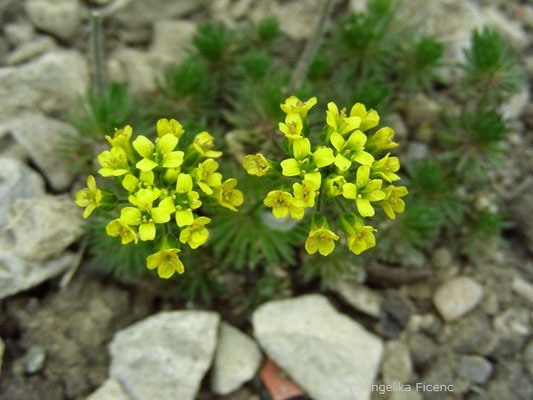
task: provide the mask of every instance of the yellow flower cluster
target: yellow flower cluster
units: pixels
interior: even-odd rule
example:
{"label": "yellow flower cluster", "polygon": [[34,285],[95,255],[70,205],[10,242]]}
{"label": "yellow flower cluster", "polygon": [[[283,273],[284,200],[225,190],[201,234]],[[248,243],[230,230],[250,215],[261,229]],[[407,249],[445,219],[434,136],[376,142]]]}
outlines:
{"label": "yellow flower cluster", "polygon": [[[159,119],[156,126],[157,138],[153,141],[140,134],[132,141],[133,129],[129,126],[116,130],[113,137],[105,136],[111,147],[97,156],[101,167],[98,172],[102,177],[113,177],[120,185],[117,196],[96,186],[95,177],[88,176],[87,187],[76,193],[76,204],[85,208],[84,219],[97,208],[108,210],[120,208],[119,217],[109,222],[106,227],[107,234],[113,237],[120,237],[122,244],[141,241],[154,241],[159,244],[159,251],[147,257],[147,268],[156,269],[161,278],[169,278],[175,273],[182,274],[185,268],[178,255],[181,245],[187,244],[193,250],[205,243],[209,235],[206,225],[212,220],[199,214],[200,207],[205,203],[222,206],[234,211],[243,203],[243,193],[236,188],[237,180],[233,178],[225,180],[218,171],[219,165],[215,159],[221,156],[221,152],[213,150],[214,138],[207,132],[197,133],[191,145],[179,150],[180,139],[184,132],[182,125],[176,120]],[[120,203],[119,198],[128,198]]]}
{"label": "yellow flower cluster", "polygon": [[356,255],[375,246],[374,227],[365,224],[365,218],[374,216],[376,207],[382,208],[389,218],[394,219],[396,214],[404,211],[405,205],[402,199],[408,192],[404,186],[395,186],[391,183],[401,178],[396,174],[400,168],[399,160],[388,153],[379,158],[382,152],[399,146],[393,141],[394,131],[389,127],[376,128],[381,118],[375,110],[367,110],[364,104],[355,103],[348,114],[346,109],[339,109],[333,101],[327,105],[326,123],[320,134],[321,143],[313,146],[309,138],[308,112],[318,102],[315,97],[304,102],[292,95],[280,107],[286,115],[285,121],[279,124],[279,129],[285,136],[289,157],[279,163],[260,154],[248,155],[243,159],[243,166],[250,175],[277,177],[283,176],[298,179],[290,186],[282,182],[278,189],[269,192],[264,200],[264,204],[269,207],[276,218],[290,217],[297,220],[303,219],[306,209],[316,207],[310,223],[310,232],[305,244],[306,251],[311,254],[318,252],[323,255],[328,255],[334,250],[335,244],[340,238],[332,229],[326,214],[332,211],[326,208],[323,200],[331,200],[339,214],[338,227],[345,233],[349,249]]}

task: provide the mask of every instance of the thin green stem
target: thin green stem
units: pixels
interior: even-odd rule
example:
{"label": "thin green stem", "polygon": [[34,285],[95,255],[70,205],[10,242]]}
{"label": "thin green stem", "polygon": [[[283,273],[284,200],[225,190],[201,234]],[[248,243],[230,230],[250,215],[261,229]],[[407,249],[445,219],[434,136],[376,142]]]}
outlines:
{"label": "thin green stem", "polygon": [[323,194],[322,190],[321,192],[320,190],[319,194],[316,204],[316,211],[320,211],[321,207],[322,200]]}
{"label": "thin green stem", "polygon": [[341,201],[337,195],[335,198],[335,200],[336,202],[341,209],[342,211],[347,213],[349,212],[347,208],[345,206]]}
{"label": "thin green stem", "polygon": [[102,26],[102,17],[100,12],[96,10],[91,10],[91,39],[93,64],[95,85],[99,96],[103,95],[105,83],[104,61],[103,63],[104,56]]}

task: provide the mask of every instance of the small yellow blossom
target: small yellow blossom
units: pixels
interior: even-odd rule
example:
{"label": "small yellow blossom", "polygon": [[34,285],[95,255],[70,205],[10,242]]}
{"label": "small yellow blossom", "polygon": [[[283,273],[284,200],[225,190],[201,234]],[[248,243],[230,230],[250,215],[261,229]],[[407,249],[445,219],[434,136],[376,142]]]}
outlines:
{"label": "small yellow blossom", "polygon": [[279,123],[279,130],[284,134],[286,138],[293,140],[299,139],[303,137],[302,135],[303,125],[302,119],[299,113],[289,113],[286,117],[284,123]]}
{"label": "small yellow blossom", "polygon": [[372,155],[365,151],[365,145],[367,138],[365,134],[359,130],[357,130],[351,134],[346,141],[341,134],[334,132],[330,135],[330,140],[332,144],[338,152],[335,158],[335,165],[343,172],[349,169],[354,161],[362,165],[371,165],[374,160]]}
{"label": "small yellow blossom", "polygon": [[308,100],[303,102],[295,96],[291,96],[285,100],[285,103],[280,105],[282,111],[286,114],[295,113],[299,114],[302,119],[307,117],[308,112],[317,102],[317,98],[313,97]]}
{"label": "small yellow blossom", "polygon": [[183,162],[184,155],[183,151],[173,151],[176,147],[178,143],[177,137],[170,134],[168,134],[156,139],[155,144],[143,135],[140,135],[132,142],[134,149],[144,158],[135,164],[137,168],[144,172],[150,171],[159,166],[165,168],[179,168]]}
{"label": "small yellow blossom", "polygon": [[87,178],[87,187],[78,191],[75,195],[75,203],[81,207],[85,207],[83,214],[83,218],[88,218],[95,209],[101,205],[102,197],[103,197],[102,192],[96,185],[95,179],[91,174]]}
{"label": "small yellow blossom", "polygon": [[229,209],[233,211],[238,211],[236,207],[242,205],[244,200],[243,193],[239,190],[235,188],[238,182],[235,178],[230,178],[225,181],[218,187],[214,188],[214,192],[213,197],[217,200],[218,204]]}
{"label": "small yellow blossom", "polygon": [[133,162],[134,158],[130,145],[130,141],[133,131],[132,127],[130,125],[126,125],[123,129],[115,129],[113,139],[108,135],[105,136],[105,138],[112,147],[118,147],[122,148],[125,152],[129,160]]}
{"label": "small yellow blossom", "polygon": [[384,127],[375,132],[376,133],[369,138],[367,142],[367,148],[374,153],[379,151],[384,150],[390,149],[398,147],[398,143],[393,142],[394,134],[395,134],[393,129],[389,127]]}
{"label": "small yellow blossom", "polygon": [[343,108],[340,113],[336,104],[331,101],[328,106],[326,121],[331,130],[340,134],[340,135],[344,135],[359,128],[361,122],[361,118],[357,116],[346,117],[346,109]]}
{"label": "small yellow blossom", "polygon": [[341,175],[332,176],[327,178],[325,182],[324,191],[328,196],[335,197],[343,194],[343,186],[347,183],[345,177]]}
{"label": "small yellow blossom", "polygon": [[389,183],[395,181],[400,180],[400,177],[395,173],[400,169],[400,165],[398,157],[390,157],[390,153],[389,153],[381,159],[377,161],[372,164],[371,173],[371,177],[376,178],[380,178],[385,180]]}
{"label": "small yellow blossom", "polygon": [[311,230],[307,239],[305,243],[305,247],[306,251],[310,254],[314,254],[318,251],[321,255],[325,256],[329,255],[333,251],[335,247],[335,243],[340,237],[330,230],[325,227],[317,228]]}
{"label": "small yellow blossom", "polygon": [[348,199],[356,200],[357,208],[362,217],[369,217],[374,215],[375,211],[371,204],[371,202],[382,200],[385,198],[385,193],[381,190],[382,184],[382,180],[378,179],[370,179],[370,168],[367,166],[360,166],[357,171],[356,183],[346,183],[343,187],[343,196]]}
{"label": "small yellow blossom", "polygon": [[355,103],[350,112],[350,117],[358,117],[361,119],[361,123],[359,129],[364,132],[378,125],[380,120],[379,114],[373,109],[367,111],[365,105],[361,103]]}
{"label": "small yellow blossom", "polygon": [[116,219],[109,222],[106,226],[106,232],[109,236],[116,237],[120,236],[122,245],[128,244],[133,241],[138,244],[138,239],[136,234],[134,231],[127,223],[120,219]]}
{"label": "small yellow blossom", "polygon": [[193,210],[198,209],[203,203],[199,200],[200,194],[193,190],[193,181],[191,175],[182,173],[178,176],[176,184],[176,192],[173,196],[176,212],[175,216],[177,225],[180,227],[191,225],[194,219]]}
{"label": "small yellow blossom", "polygon": [[157,268],[157,271],[160,278],[167,279],[171,277],[176,273],[181,274],[184,272],[184,266],[178,255],[181,249],[175,248],[167,248],[159,251],[147,257],[147,268],[151,270]]}
{"label": "small yellow blossom", "polygon": [[174,119],[170,119],[162,118],[157,121],[156,129],[158,137],[162,137],[167,134],[170,134],[174,136],[179,140],[184,133],[184,130],[182,126],[178,121]]}
{"label": "small yellow blossom", "polygon": [[191,225],[181,231],[180,236],[180,242],[185,244],[186,242],[190,247],[191,249],[195,249],[201,245],[205,243],[209,236],[209,232],[205,227],[211,220],[210,218],[202,216],[195,219]]}
{"label": "small yellow blossom", "polygon": [[149,188],[153,185],[154,181],[154,175],[153,171],[149,171],[145,172],[141,171],[138,178],[132,174],[127,174],[122,181],[122,185],[128,192],[132,193],[136,192],[139,188]]}
{"label": "small yellow blossom", "polygon": [[221,173],[215,172],[219,169],[219,164],[211,158],[208,159],[199,164],[195,171],[194,175],[196,179],[197,184],[203,192],[209,195],[213,194],[213,188],[221,185],[222,177]]}
{"label": "small yellow blossom", "polygon": [[128,163],[127,155],[124,149],[120,147],[112,147],[110,151],[104,151],[99,154],[97,158],[99,163],[102,168],[97,172],[104,177],[113,176],[120,176],[128,173],[130,167]]}
{"label": "small yellow blossom", "polygon": [[403,186],[395,186],[391,185],[383,189],[385,194],[385,198],[381,201],[375,203],[382,208],[386,214],[390,219],[395,219],[395,213],[402,213],[405,208],[405,203],[401,198],[406,196],[408,193],[407,188]]}
{"label": "small yellow blossom", "polygon": [[296,206],[294,203],[294,197],[288,192],[278,190],[273,191],[269,192],[264,200],[264,204],[268,207],[272,208],[272,212],[275,218],[282,218],[286,217],[290,214],[291,218],[298,220],[302,219],[304,215],[304,208]]}
{"label": "small yellow blossom", "polygon": [[203,157],[212,158],[217,158],[222,156],[222,152],[212,150],[214,143],[214,138],[206,131],[197,134],[195,137],[192,145],[196,152]]}
{"label": "small yellow blossom", "polygon": [[319,187],[314,180],[308,179],[304,179],[302,183],[294,183],[293,185],[294,205],[298,207],[314,207],[315,202],[316,193]]}
{"label": "small yellow blossom", "polygon": [[245,169],[249,175],[259,176],[257,177],[263,176],[269,172],[272,168],[268,160],[261,154],[257,153],[256,155],[246,155],[243,160],[242,164]]}

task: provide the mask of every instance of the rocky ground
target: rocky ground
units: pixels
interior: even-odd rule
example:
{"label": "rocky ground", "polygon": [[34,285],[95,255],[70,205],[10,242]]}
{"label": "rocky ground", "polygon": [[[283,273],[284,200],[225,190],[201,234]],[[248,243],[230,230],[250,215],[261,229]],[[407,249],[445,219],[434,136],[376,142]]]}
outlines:
{"label": "rocky ground", "polygon": [[[265,303],[247,319],[233,320],[224,309],[205,310],[161,298],[148,284],[121,282],[102,275],[84,260],[70,283],[62,278],[79,262],[80,212],[70,199],[75,176],[56,153],[58,133],[74,129],[58,117],[88,89],[91,68],[87,52],[89,10],[97,6],[105,16],[107,75],[112,79],[128,82],[136,93],[154,90],[154,78],[165,63],[179,61],[198,21],[215,19],[231,25],[273,14],[280,19],[282,31],[295,41],[308,37],[319,0],[291,1],[219,0],[215,1],[67,0],[5,0],[0,5],[0,211],[0,400],[131,399],[269,399],[263,363],[270,358],[312,399],[353,399],[432,400],[449,399],[530,400],[533,396],[533,227],[529,220],[533,212],[533,136],[533,108],[527,87],[504,108],[512,122],[509,159],[499,173],[504,207],[515,223],[495,252],[494,260],[474,266],[442,246],[407,279],[400,279],[382,265],[368,265],[367,281],[340,281],[323,294],[300,293],[295,298]],[[533,74],[531,43],[533,6],[517,1],[405,0],[406,16],[420,19],[420,25],[447,43],[450,57],[458,59],[473,27],[488,24],[497,28],[519,52],[529,77]],[[453,384],[453,391],[364,392],[370,384]],[[427,118],[431,99],[418,98],[397,125],[413,126],[423,104]],[[429,151],[423,141],[408,144],[410,157],[419,157]],[[360,10],[364,2],[352,0],[345,7]]]}

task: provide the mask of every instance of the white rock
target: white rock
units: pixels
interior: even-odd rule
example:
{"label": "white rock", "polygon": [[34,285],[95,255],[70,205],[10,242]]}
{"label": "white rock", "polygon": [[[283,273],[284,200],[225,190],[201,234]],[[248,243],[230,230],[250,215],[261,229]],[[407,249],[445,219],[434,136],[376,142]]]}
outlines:
{"label": "white rock", "polygon": [[57,258],[43,262],[30,261],[17,256],[11,251],[0,248],[0,299],[20,292],[36,286],[47,280],[57,276],[67,270],[77,259],[77,254],[69,252],[65,253]]}
{"label": "white rock", "polygon": [[3,357],[5,346],[5,345],[1,337],[0,338],[0,375],[2,371],[2,365]]}
{"label": "white rock", "polygon": [[510,338],[511,337],[523,337],[529,335],[531,332],[531,312],[526,308],[509,308],[501,314],[493,318],[493,324],[494,330],[502,336]]}
{"label": "white rock", "polygon": [[154,22],[153,41],[149,51],[155,65],[162,65],[172,63],[177,64],[182,60],[190,43],[192,38],[196,31],[196,23],[185,20],[164,20]]}
{"label": "white rock", "polygon": [[127,328],[116,333],[109,347],[111,356],[110,377],[118,381],[134,400],[193,400],[197,394],[202,378],[210,366],[215,349],[219,318],[218,314],[212,312],[194,311],[176,311],[174,312],[162,312],[134,324]]}
{"label": "white rock", "polygon": [[43,194],[45,190],[43,180],[39,174],[18,160],[5,157],[0,157],[0,225],[3,229],[6,224],[6,218],[9,207],[16,199],[23,198],[31,198]]}
{"label": "white rock", "polygon": [[152,91],[156,88],[156,71],[152,64],[151,56],[145,52],[136,49],[123,47],[115,51],[109,58],[107,65],[108,74],[110,79],[119,82],[127,82],[130,90],[134,93],[140,93]]}
{"label": "white rock", "polygon": [[31,62],[20,66],[0,68],[0,122],[13,117],[22,110],[52,112],[63,111],[69,106],[76,103],[81,95],[85,95],[89,84],[89,75],[87,63],[84,57],[78,51],[59,51],[45,54]]}
{"label": "white rock", "polygon": [[43,36],[38,38],[33,41],[25,43],[21,45],[7,55],[5,59],[5,65],[14,65],[19,64],[25,62],[42,54],[56,49],[55,43],[53,39],[47,36]]}
{"label": "white rock", "polygon": [[42,195],[42,196],[25,199],[17,199],[11,206],[7,215],[8,229],[15,241],[13,249],[18,256],[31,260],[43,261],[59,254],[80,237],[83,231],[81,225],[81,210],[69,196],[62,196]]}
{"label": "white rock", "polygon": [[62,158],[58,151],[58,145],[59,145],[63,134],[74,134],[76,132],[72,126],[37,112],[27,112],[8,120],[0,125],[0,130],[7,129],[13,135],[17,142],[23,146],[33,161],[44,173],[53,188],[57,190],[63,190],[67,188],[73,180],[75,173],[72,167],[71,163]]}
{"label": "white rock", "polygon": [[241,387],[243,384],[254,377],[261,364],[262,358],[261,352],[257,344],[250,337],[228,323],[222,322],[220,328],[218,343],[215,355],[211,377],[211,388],[214,393],[220,395],[225,395],[230,393]]}
{"label": "white rock", "polygon": [[339,280],[333,285],[332,289],[336,292],[349,304],[357,310],[374,317],[378,318],[380,314],[381,305],[383,301],[383,297],[378,293],[356,282],[345,280]]}
{"label": "white rock", "polygon": [[464,315],[475,308],[479,303],[483,296],[483,289],[481,285],[473,279],[466,277],[457,277],[441,285],[436,291],[433,297],[433,302],[442,317],[447,321],[452,321]]}
{"label": "white rock", "polygon": [[519,277],[514,277],[512,284],[512,287],[513,291],[525,299],[533,303],[533,284]]}
{"label": "white rock", "polygon": [[34,39],[35,35],[35,31],[32,25],[27,23],[17,22],[19,23],[12,23],[4,25],[4,34],[6,38],[10,44],[16,46],[21,45]]}
{"label": "white rock", "polygon": [[37,28],[50,33],[64,40],[70,39],[75,35],[79,28],[83,17],[83,8],[78,0],[28,0],[25,5],[26,12],[32,22]]}
{"label": "white rock", "polygon": [[[376,376],[382,354],[383,344],[379,338],[368,332],[355,321],[335,310],[323,295],[308,295],[286,300],[272,301],[261,306],[253,313],[252,320],[255,336],[266,353],[313,398],[319,400],[357,400],[370,399],[370,388]],[[350,389],[358,387],[356,392]]]}
{"label": "white rock", "polygon": [[126,393],[121,385],[115,380],[111,379],[107,379],[100,387],[87,398],[87,400],[131,400],[131,397]]}
{"label": "white rock", "polygon": [[526,48],[529,42],[527,33],[523,29],[520,24],[516,21],[509,20],[504,14],[495,7],[488,7],[483,10],[483,14],[486,25],[498,31],[507,42],[517,50],[522,50]]}
{"label": "white rock", "polygon": [[406,383],[410,380],[413,373],[413,368],[408,346],[403,342],[399,340],[393,340],[385,343],[382,365],[382,373],[384,384],[392,384],[396,382]]}
{"label": "white rock", "polygon": [[130,0],[128,1],[119,1],[120,6],[113,9],[114,14],[113,19],[128,27],[135,27],[139,25],[150,25],[156,21],[167,19],[175,19],[190,13],[202,7],[206,2],[206,0],[197,0],[193,1],[187,0],[153,0],[149,1],[143,0]]}
{"label": "white rock", "polygon": [[493,367],[489,361],[483,357],[474,355],[464,356],[460,358],[458,370],[459,374],[469,381],[475,383],[482,384],[486,383],[488,379],[492,373]]}

